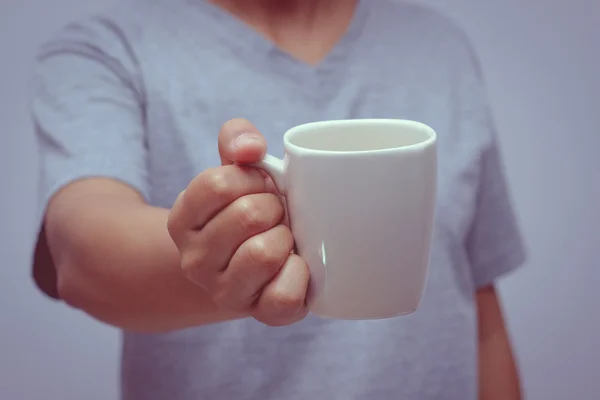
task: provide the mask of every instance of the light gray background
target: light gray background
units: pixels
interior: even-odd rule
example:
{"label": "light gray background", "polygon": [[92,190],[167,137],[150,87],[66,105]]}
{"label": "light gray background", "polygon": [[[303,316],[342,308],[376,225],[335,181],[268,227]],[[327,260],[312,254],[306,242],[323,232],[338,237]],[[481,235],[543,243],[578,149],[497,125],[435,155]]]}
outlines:
{"label": "light gray background", "polygon": [[[600,162],[597,157],[600,150],[600,53],[600,5],[594,0],[487,0],[427,0],[457,19],[469,33],[482,59],[507,164],[508,175],[531,255],[527,268],[500,285],[523,376],[528,400],[598,399],[600,391],[600,311],[600,258],[597,253],[600,246]],[[66,21],[102,6],[100,0],[1,0],[0,13],[0,400],[67,399],[108,400],[117,398],[119,333],[59,304],[50,302],[35,290],[30,279],[29,262],[33,237],[35,173],[37,167],[27,105],[29,62],[37,45]]]}

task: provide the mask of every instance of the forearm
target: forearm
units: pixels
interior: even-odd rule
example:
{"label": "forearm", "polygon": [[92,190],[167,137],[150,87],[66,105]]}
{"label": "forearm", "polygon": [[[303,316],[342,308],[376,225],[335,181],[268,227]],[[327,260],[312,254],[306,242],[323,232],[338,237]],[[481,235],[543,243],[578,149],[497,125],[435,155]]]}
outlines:
{"label": "forearm", "polygon": [[521,400],[521,391],[519,377],[510,342],[505,326],[502,313],[496,293],[492,286],[478,290],[477,296],[479,325],[479,400]]}
{"label": "forearm", "polygon": [[102,321],[125,329],[139,331],[165,331],[212,323],[242,317],[221,311],[199,287],[187,280],[181,273],[179,254],[167,231],[168,210],[137,204],[124,206],[121,201],[107,197],[99,200],[97,196],[93,200],[103,205],[95,207],[86,204],[86,210],[69,210],[68,215],[59,211],[47,223],[49,246],[58,271],[58,284],[61,297],[69,304],[84,311]]}

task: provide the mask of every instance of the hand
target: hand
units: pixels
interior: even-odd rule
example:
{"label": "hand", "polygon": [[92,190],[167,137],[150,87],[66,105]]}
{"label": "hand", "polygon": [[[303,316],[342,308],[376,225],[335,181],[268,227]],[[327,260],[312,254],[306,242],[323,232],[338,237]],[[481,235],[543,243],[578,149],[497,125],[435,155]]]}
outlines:
{"label": "hand", "polygon": [[181,267],[185,276],[208,292],[215,303],[223,309],[251,316],[267,325],[276,326],[287,325],[303,319],[306,315],[305,296],[310,275],[306,263],[298,256],[292,253],[294,242],[293,234],[284,223],[285,211],[270,179],[256,169],[237,165],[261,161],[266,151],[266,142],[257,129],[245,120],[232,120],[222,126],[218,140],[222,166],[207,170],[198,175],[178,197],[170,213],[168,229],[181,254]]}

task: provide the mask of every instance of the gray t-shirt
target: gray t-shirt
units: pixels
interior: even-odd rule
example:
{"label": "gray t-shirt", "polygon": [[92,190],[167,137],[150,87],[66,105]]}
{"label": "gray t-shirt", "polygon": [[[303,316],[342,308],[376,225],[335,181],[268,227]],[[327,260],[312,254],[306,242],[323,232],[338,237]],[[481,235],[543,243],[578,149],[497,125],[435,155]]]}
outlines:
{"label": "gray t-shirt", "polygon": [[353,118],[405,118],[429,123],[439,134],[439,178],[436,226],[429,279],[421,308],[413,315],[378,321],[335,321],[310,316],[296,325],[272,329],[250,319],[161,334],[124,333],[122,391],[124,400],[268,399],[273,400],[342,399],[381,400],[398,399],[475,400],[477,396],[477,327],[474,291],[523,264],[525,253],[508,195],[496,137],[477,60],[464,34],[447,19],[423,7],[389,0],[361,1],[347,34],[316,68],[296,61],[236,18],[202,0],[123,0],[114,9],[67,26],[39,50],[33,111],[41,150],[42,172],[41,199],[43,206],[60,187],[82,177],[103,176],[123,181],[140,191],[151,205],[170,207],[178,194],[201,170],[218,165],[217,136],[221,124],[233,117],[247,117],[266,137],[272,154],[282,156],[282,133],[297,124],[318,120]]}

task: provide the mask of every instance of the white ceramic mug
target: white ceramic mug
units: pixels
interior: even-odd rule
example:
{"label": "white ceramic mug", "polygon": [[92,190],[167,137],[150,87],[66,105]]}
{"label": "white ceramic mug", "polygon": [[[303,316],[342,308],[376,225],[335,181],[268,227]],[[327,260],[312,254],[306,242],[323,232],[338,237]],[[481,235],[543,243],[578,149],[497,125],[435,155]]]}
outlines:
{"label": "white ceramic mug", "polygon": [[433,229],[436,189],[437,158],[436,153],[436,133],[429,126],[413,121],[381,119],[319,121],[291,128],[284,136],[285,155],[283,160],[268,155],[255,166],[267,172],[286,199],[291,228],[295,238],[297,252],[308,264],[311,275],[307,303],[310,311],[319,316],[340,319],[377,319],[412,313],[418,308],[423,294],[428,272]]}

